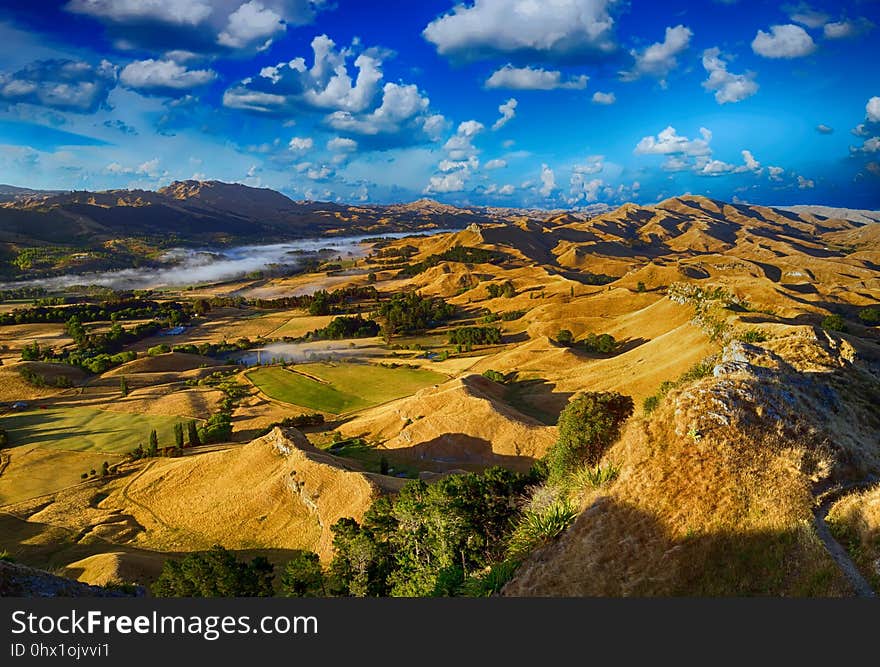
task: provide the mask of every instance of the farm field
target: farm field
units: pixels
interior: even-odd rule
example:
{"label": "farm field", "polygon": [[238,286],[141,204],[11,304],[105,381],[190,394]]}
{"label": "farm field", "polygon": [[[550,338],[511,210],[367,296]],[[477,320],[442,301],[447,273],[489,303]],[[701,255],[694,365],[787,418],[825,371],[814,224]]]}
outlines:
{"label": "farm field", "polygon": [[[447,380],[445,376],[429,370],[405,368],[388,368],[374,365],[350,363],[313,363],[297,365],[291,369],[275,367],[262,368],[249,372],[248,376],[261,391],[273,399],[333,414],[339,414],[361,409],[413,394],[420,389]],[[346,387],[344,391],[336,387]]]}
{"label": "farm field", "polygon": [[173,445],[173,424],[187,419],[166,416],[105,411],[84,407],[70,407],[27,411],[0,418],[0,426],[9,433],[11,447],[26,445],[38,445],[42,448],[75,452],[97,452],[111,454],[126,454],[140,443],[147,444],[150,430],[156,429],[160,447]]}
{"label": "farm field", "polygon": [[46,494],[52,493],[82,481],[81,474],[94,470],[100,473],[102,463],[106,461],[111,464],[119,462],[120,456],[93,451],[85,452],[64,451],[33,445],[24,445],[4,450],[4,458],[9,462],[0,478],[0,506],[18,502]]}

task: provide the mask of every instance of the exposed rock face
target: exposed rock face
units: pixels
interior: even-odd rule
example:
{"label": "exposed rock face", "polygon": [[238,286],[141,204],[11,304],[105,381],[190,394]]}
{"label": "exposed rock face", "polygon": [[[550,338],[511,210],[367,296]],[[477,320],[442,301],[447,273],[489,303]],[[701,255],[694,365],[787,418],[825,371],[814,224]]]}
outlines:
{"label": "exposed rock face", "polygon": [[54,575],[48,572],[0,560],[0,597],[33,597],[40,598],[63,597],[139,597],[144,595],[144,589],[139,587],[122,590],[89,585],[81,582]]}

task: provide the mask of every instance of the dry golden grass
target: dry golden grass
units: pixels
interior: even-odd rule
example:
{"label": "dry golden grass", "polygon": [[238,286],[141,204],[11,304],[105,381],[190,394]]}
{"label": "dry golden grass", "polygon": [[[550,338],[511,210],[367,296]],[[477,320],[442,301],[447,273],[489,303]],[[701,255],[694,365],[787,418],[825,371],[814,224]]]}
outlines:
{"label": "dry golden grass", "polygon": [[860,569],[875,590],[880,589],[880,484],[871,489],[847,495],[832,506],[828,515],[827,520],[838,540],[847,547]]}

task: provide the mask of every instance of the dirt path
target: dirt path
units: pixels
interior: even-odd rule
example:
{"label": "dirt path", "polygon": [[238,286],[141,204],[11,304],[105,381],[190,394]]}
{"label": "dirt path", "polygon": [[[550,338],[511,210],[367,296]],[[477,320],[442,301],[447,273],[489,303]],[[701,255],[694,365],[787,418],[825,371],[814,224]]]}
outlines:
{"label": "dirt path", "polygon": [[844,576],[850,584],[857,597],[877,597],[876,593],[849,555],[847,549],[837,541],[831,532],[826,521],[827,516],[833,504],[847,493],[872,486],[877,482],[877,478],[872,476],[863,481],[849,484],[825,492],[816,497],[822,500],[814,510],[814,523],[818,536]]}

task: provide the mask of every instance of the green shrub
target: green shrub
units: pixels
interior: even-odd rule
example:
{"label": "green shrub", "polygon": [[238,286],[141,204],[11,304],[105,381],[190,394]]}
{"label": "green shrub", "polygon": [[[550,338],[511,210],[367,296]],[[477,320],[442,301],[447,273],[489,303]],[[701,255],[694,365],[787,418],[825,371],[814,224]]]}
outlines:
{"label": "green shrub", "polygon": [[574,520],[578,513],[576,507],[565,501],[557,501],[541,511],[527,511],[517,525],[510,538],[508,545],[508,557],[516,559],[526,556],[535,549],[558,537]]}
{"label": "green shrub", "polygon": [[160,344],[149,348],[147,351],[148,356],[155,356],[166,353],[171,352],[171,347],[166,344]]}
{"label": "green shrub", "polygon": [[560,481],[569,473],[582,464],[595,465],[618,436],[621,425],[633,413],[634,407],[632,398],[615,392],[588,392],[575,397],[560,414],[558,425],[558,438],[548,451],[547,458],[551,481]]}
{"label": "green shrub", "polygon": [[737,336],[738,340],[748,343],[755,343],[767,341],[769,335],[766,330],[752,328],[742,332]]}
{"label": "green shrub", "polygon": [[293,557],[287,563],[281,577],[281,594],[286,597],[320,597],[326,595],[323,571],[317,553],[301,550],[295,550]]}
{"label": "green shrub", "polygon": [[200,598],[223,597],[271,597],[274,593],[272,582],[275,568],[263,557],[256,557],[249,563],[239,561],[234,554],[216,544],[207,552],[191,553],[179,561],[166,559],[162,572],[152,588],[153,594],[158,597],[195,597]]}
{"label": "green shrub", "polygon": [[872,306],[864,309],[859,313],[859,317],[862,322],[868,325],[875,325],[880,324],[880,306]]}
{"label": "green shrub", "polygon": [[594,333],[589,333],[583,342],[585,350],[589,353],[602,354],[610,354],[614,352],[618,345],[614,337],[609,334],[605,333],[597,335]]}
{"label": "green shrub", "polygon": [[566,329],[562,329],[557,333],[556,338],[556,342],[561,345],[567,346],[571,346],[574,342],[574,336],[571,331]]}
{"label": "green shrub", "polygon": [[482,372],[482,376],[497,383],[505,383],[505,375],[492,369]]}
{"label": "green shrub", "polygon": [[846,332],[847,328],[846,324],[842,316],[835,314],[826,316],[822,321],[820,326],[824,329],[839,332]]}

